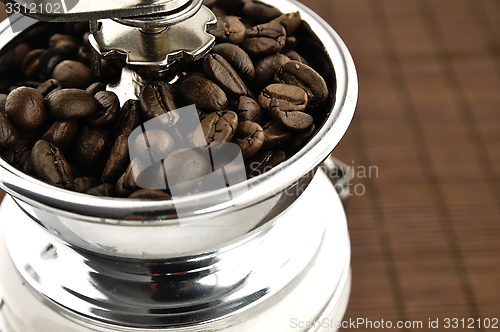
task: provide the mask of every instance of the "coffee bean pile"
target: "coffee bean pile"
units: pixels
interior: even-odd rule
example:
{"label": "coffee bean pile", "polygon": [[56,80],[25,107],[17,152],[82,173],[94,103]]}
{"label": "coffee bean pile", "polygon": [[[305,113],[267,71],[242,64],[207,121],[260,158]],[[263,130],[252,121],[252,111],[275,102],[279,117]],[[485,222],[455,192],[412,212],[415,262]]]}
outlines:
{"label": "coffee bean pile", "polygon": [[[208,31],[216,37],[216,46],[204,58],[192,63],[182,63],[179,77],[173,84],[159,81],[144,86],[138,100],[128,100],[121,108],[117,96],[106,88],[106,84],[119,78],[123,63],[119,60],[102,60],[102,75],[100,81],[93,77],[90,67],[90,52],[88,22],[57,24],[39,24],[0,55],[0,128],[0,153],[7,162],[26,173],[50,184],[78,192],[101,196],[142,198],[169,198],[171,193],[168,186],[184,186],[182,193],[191,194],[207,189],[202,182],[192,181],[227,165],[223,159],[214,165],[202,151],[215,152],[217,143],[231,142],[240,147],[245,163],[246,178],[251,178],[267,171],[298,151],[314,134],[325,119],[333,99],[330,89],[335,83],[324,80],[322,76],[333,76],[320,42],[298,13],[282,13],[274,7],[249,0],[205,0],[205,4],[218,16],[218,23]],[[199,121],[186,135],[175,128],[183,119],[176,110],[195,103]],[[129,144],[129,136],[137,127],[154,118],[164,122],[166,130],[159,128],[148,129]],[[149,167],[141,167],[140,162],[152,156],[158,156],[164,160]],[[154,188],[143,188],[137,184],[141,177],[162,185]],[[165,174],[174,174],[175,183],[167,183]],[[131,151],[145,158],[136,158],[130,163]],[[133,170],[146,169],[140,175]]]}

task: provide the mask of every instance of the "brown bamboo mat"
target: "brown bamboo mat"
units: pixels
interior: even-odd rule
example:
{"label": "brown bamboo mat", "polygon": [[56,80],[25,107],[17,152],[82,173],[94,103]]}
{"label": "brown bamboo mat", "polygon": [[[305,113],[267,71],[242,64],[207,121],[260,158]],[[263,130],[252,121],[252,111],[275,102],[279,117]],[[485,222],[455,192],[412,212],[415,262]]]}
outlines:
{"label": "brown bamboo mat", "polygon": [[[337,158],[352,166],[355,173],[353,196],[349,199],[347,209],[352,245],[353,288],[345,321],[361,319],[370,320],[374,326],[384,320],[396,325],[398,321],[422,322],[422,328],[378,328],[372,330],[410,331],[429,331],[428,322],[439,319],[439,330],[445,330],[446,319],[458,318],[458,327],[449,330],[494,330],[478,326],[477,319],[500,319],[500,10],[500,2],[495,0],[302,0],[305,4],[321,15],[342,37],[352,53],[359,75],[360,97],[353,123],[334,153]],[[476,321],[473,329],[462,328],[462,317],[467,328],[470,317]],[[358,329],[371,331],[363,325]]]}
{"label": "brown bamboo mat", "polygon": [[[302,0],[333,26],[350,49],[358,70],[360,93],[356,115],[348,132],[334,152],[335,156],[354,167],[356,177],[354,183],[364,185],[365,195],[350,197],[347,210],[352,246],[353,289],[345,320],[363,318],[374,322],[379,321],[422,321],[422,328],[393,328],[385,330],[428,331],[428,322],[439,319],[439,330],[445,330],[445,318],[458,318],[458,327],[450,330],[490,330],[479,326],[477,319],[500,318],[500,6],[500,1],[489,0]],[[372,170],[371,178],[364,170],[371,166],[378,167],[378,175]],[[474,329],[468,328],[469,318],[476,319]],[[466,328],[462,328],[462,317]]]}

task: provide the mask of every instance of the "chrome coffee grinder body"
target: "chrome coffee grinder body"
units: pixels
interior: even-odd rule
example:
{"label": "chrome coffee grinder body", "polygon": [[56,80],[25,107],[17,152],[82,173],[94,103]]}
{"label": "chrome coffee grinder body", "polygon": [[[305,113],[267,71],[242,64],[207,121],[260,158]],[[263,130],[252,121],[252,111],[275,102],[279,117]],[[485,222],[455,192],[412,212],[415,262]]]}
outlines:
{"label": "chrome coffee grinder body", "polygon": [[[354,64],[345,45],[331,27],[308,8],[293,0],[272,1],[283,12],[299,11],[323,45],[325,56],[332,69],[328,74],[334,84],[329,116],[313,138],[297,153],[268,172],[234,186],[230,200],[225,189],[178,198],[174,201],[150,201],[92,197],[52,187],[22,173],[1,160],[0,185],[7,193],[0,210],[0,332],[167,331],[335,331],[344,314],[350,290],[350,247],[346,219],[341,201],[332,180],[336,174],[330,153],[348,128],[354,112],[357,96],[357,82]],[[90,20],[96,57],[105,57],[112,53],[126,54],[128,65],[119,83],[110,87],[122,98],[129,98],[153,72],[167,76],[180,55],[197,59],[208,51],[213,41],[205,32],[206,26],[214,23],[214,15],[198,1],[167,0],[146,2],[130,0],[126,2],[106,1],[88,7],[83,0],[70,10],[70,15],[55,20]],[[154,52],[132,54],[140,48],[129,45],[155,44],[155,36],[166,33],[171,41],[160,57]],[[4,48],[17,34],[8,32],[10,23],[4,21],[0,27],[0,43]],[[11,22],[30,19],[22,15],[11,18]],[[177,34],[194,38],[174,38]],[[102,19],[112,14],[113,20]]]}

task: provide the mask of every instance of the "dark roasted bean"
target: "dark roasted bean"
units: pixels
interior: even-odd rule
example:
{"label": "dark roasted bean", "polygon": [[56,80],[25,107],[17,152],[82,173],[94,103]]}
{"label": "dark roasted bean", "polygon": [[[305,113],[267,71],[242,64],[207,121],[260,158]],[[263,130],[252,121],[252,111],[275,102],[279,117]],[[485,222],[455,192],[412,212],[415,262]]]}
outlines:
{"label": "dark roasted bean", "polygon": [[101,178],[103,182],[115,182],[126,169],[129,162],[129,152],[128,137],[124,135],[120,135],[116,139],[111,151],[103,172]]}
{"label": "dark roasted bean", "polygon": [[287,52],[284,54],[290,58],[290,59],[301,63],[306,64],[306,60],[299,54],[295,51],[292,50]]}
{"label": "dark roasted bean", "polygon": [[226,16],[222,17],[218,17],[217,26],[208,31],[215,36],[217,42],[222,43],[229,42],[235,44],[239,44],[244,40],[245,36],[245,27],[238,17],[234,16]]}
{"label": "dark roasted bean", "polygon": [[14,70],[18,68],[22,61],[25,57],[30,51],[30,46],[25,43],[20,43],[20,44],[9,50],[3,54],[0,58],[0,71],[1,73]]}
{"label": "dark roasted bean", "polygon": [[87,120],[90,125],[97,126],[101,127],[110,125],[114,123],[120,111],[120,107],[118,98],[114,92],[108,91],[99,91],[93,96],[97,101],[99,105],[97,112],[90,116]]}
{"label": "dark roasted bean", "polygon": [[266,86],[272,82],[276,73],[281,67],[283,63],[290,61],[290,58],[285,55],[279,53],[264,58],[258,62],[255,66],[255,77],[254,81],[258,84],[262,86]]}
{"label": "dark roasted bean", "polygon": [[248,94],[248,89],[238,74],[228,62],[219,54],[208,54],[204,60],[203,65],[205,76],[220,86],[226,94],[232,97],[237,97]]}
{"label": "dark roasted bean", "polygon": [[130,198],[151,199],[168,199],[172,197],[164,191],[159,189],[140,189],[135,191],[128,197]]}
{"label": "dark roasted bean", "polygon": [[47,113],[45,105],[45,101],[43,95],[34,88],[24,87],[19,87],[11,92],[6,99],[5,112],[14,125],[21,130],[32,131],[42,126],[47,118]]}
{"label": "dark roasted bean", "polygon": [[74,88],[85,89],[93,82],[92,72],[90,68],[80,62],[72,60],[64,60],[58,64],[53,70],[52,74],[52,78],[56,79],[60,83],[63,88]]}
{"label": "dark roasted bean", "polygon": [[128,137],[131,132],[142,122],[142,117],[138,100],[129,100],[125,102],[122,108],[118,119],[112,131],[114,139],[115,138],[122,134]]}
{"label": "dark roasted bean", "polygon": [[302,22],[301,16],[299,11],[291,13],[286,13],[279,16],[272,20],[272,22],[278,23],[284,26],[287,36],[293,35],[294,31],[295,32]]}
{"label": "dark roasted bean", "polygon": [[53,79],[49,79],[47,80],[41,84],[36,88],[44,97],[48,96],[51,92],[61,89],[61,85],[60,84],[57,80]]}
{"label": "dark roasted bean", "polygon": [[73,190],[77,192],[84,193],[91,189],[92,188],[98,186],[99,182],[96,178],[92,177],[78,177],[74,179],[74,183]]}
{"label": "dark roasted bean", "polygon": [[103,128],[99,127],[84,127],[78,135],[76,139],[75,150],[75,157],[81,162],[85,164],[91,164],[95,163],[101,154],[104,150],[107,142],[108,134],[107,130]]}
{"label": "dark roasted bean", "polygon": [[41,139],[53,144],[62,149],[66,148],[72,141],[76,135],[78,131],[78,120],[74,119],[64,119],[56,120],[51,126],[41,137]]}
{"label": "dark roasted bean", "polygon": [[39,67],[40,77],[45,80],[49,79],[52,75],[54,69],[58,64],[67,59],[67,56],[62,48],[52,47],[47,49],[40,55],[39,62]]}
{"label": "dark roasted bean", "polygon": [[0,145],[6,147],[10,147],[10,148],[14,147],[17,143],[19,138],[19,135],[17,131],[12,123],[4,113],[0,113]]}
{"label": "dark roasted bean", "polygon": [[243,158],[251,157],[257,153],[260,149],[264,143],[265,137],[262,127],[258,124],[254,122],[248,121],[244,121],[239,123],[233,142],[237,144],[240,148],[242,153]]}
{"label": "dark roasted bean", "polygon": [[213,142],[230,142],[236,132],[238,120],[237,113],[230,111],[218,111],[210,114],[203,120],[193,134],[193,138],[192,139],[194,146],[205,148],[209,146]]}
{"label": "dark roasted bean", "polygon": [[213,46],[212,52],[219,54],[226,59],[229,63],[239,74],[243,79],[252,80],[255,75],[255,69],[252,61],[248,54],[242,49],[238,46],[230,43],[224,43]]}
{"label": "dark roasted bean", "polygon": [[157,117],[161,123],[166,128],[175,126],[179,119],[177,112],[170,112],[177,109],[174,98],[171,92],[171,85],[164,82],[155,82],[144,87],[139,98],[141,110],[146,121]]}
{"label": "dark roasted bean", "polygon": [[222,110],[226,108],[228,102],[227,97],[223,90],[210,80],[208,79],[196,76],[192,76],[182,81],[180,88],[180,93],[185,101],[190,104],[195,104],[197,108],[216,110]]}
{"label": "dark roasted bean", "polygon": [[262,147],[263,150],[274,150],[281,147],[292,138],[292,132],[288,130],[284,129],[277,124],[273,123],[263,126],[264,131],[265,139],[264,143]]}
{"label": "dark roasted bean", "polygon": [[279,84],[272,84],[266,87],[261,93],[258,98],[259,105],[266,110],[271,110],[271,101],[273,98],[279,100],[279,108],[283,111],[304,111],[307,105],[308,100],[307,95],[305,91],[299,87],[291,85],[277,83]]}
{"label": "dark roasted bean", "polygon": [[1,113],[5,113],[5,106],[6,100],[8,95],[6,94],[0,94],[0,111]]}
{"label": "dark roasted bean", "polygon": [[38,76],[39,72],[39,59],[41,55],[45,50],[46,49],[37,49],[30,51],[24,58],[21,63],[21,68],[24,75],[29,78],[33,78]]}
{"label": "dark roasted bean", "polygon": [[31,156],[31,147],[28,143],[28,140],[24,139],[18,139],[16,144],[12,148],[7,150],[7,155],[5,156],[8,161],[16,167],[21,167]]}
{"label": "dark roasted bean", "polygon": [[95,98],[84,91],[79,89],[61,89],[49,94],[46,99],[48,109],[55,117],[62,118],[84,117],[92,115],[97,111],[99,104]]}
{"label": "dark roasted bean", "polygon": [[285,44],[286,32],[284,27],[277,23],[271,23],[271,22],[255,26],[251,29],[247,29],[245,38],[241,44],[241,47],[251,55],[258,56],[265,56],[277,53],[281,51]]}
{"label": "dark roasted bean", "polygon": [[85,89],[85,92],[92,96],[94,96],[97,92],[106,90],[106,84],[102,82],[97,82],[93,83]]}
{"label": "dark roasted bean", "polygon": [[31,154],[33,169],[35,173],[39,178],[48,183],[53,185],[67,189],[73,189],[73,175],[70,167],[59,148],[54,145],[43,140],[39,140],[33,147]]}
{"label": "dark roasted bean", "polygon": [[303,130],[309,127],[313,122],[313,118],[309,114],[299,111],[284,111],[280,109],[278,100],[273,98],[270,104],[271,108],[269,112],[272,118],[276,123],[280,125],[286,129],[293,130]]}
{"label": "dark roasted bean", "polygon": [[[134,190],[135,189],[125,188],[124,183],[124,181],[127,176],[127,174],[130,174],[129,168],[131,169],[129,164],[127,171],[123,174],[121,176],[116,183],[115,190],[115,192],[116,196],[121,197],[128,197]],[[134,184],[135,186],[135,181]]]}
{"label": "dark roasted bean", "polygon": [[131,147],[131,154],[135,157],[141,158],[141,160],[153,160],[158,161],[164,158],[175,149],[175,140],[169,133],[160,129],[148,129],[140,134],[135,138]]}
{"label": "dark roasted bean", "polygon": [[103,183],[85,192],[87,194],[95,196],[114,196],[115,194],[115,185],[111,183]]}
{"label": "dark roasted bean", "polygon": [[274,80],[284,83],[298,86],[304,90],[307,94],[309,101],[314,104],[320,104],[326,101],[328,97],[328,90],[325,80],[313,69],[306,65],[296,61],[290,61],[283,64],[277,73]]}
{"label": "dark roasted bean", "polygon": [[270,21],[278,17],[282,14],[277,8],[263,3],[247,2],[243,7],[243,11],[246,17],[250,18],[258,22],[262,23]]}
{"label": "dark roasted bean", "polygon": [[177,196],[188,193],[196,183],[196,181],[191,181],[205,175],[208,169],[208,163],[204,156],[193,149],[180,149],[173,152],[165,159],[163,164],[169,188],[172,192],[172,196]]}
{"label": "dark roasted bean", "polygon": [[239,121],[250,121],[258,123],[261,123],[262,119],[262,112],[260,107],[258,103],[253,99],[249,97],[245,96],[241,96],[238,101],[237,108],[237,112]]}

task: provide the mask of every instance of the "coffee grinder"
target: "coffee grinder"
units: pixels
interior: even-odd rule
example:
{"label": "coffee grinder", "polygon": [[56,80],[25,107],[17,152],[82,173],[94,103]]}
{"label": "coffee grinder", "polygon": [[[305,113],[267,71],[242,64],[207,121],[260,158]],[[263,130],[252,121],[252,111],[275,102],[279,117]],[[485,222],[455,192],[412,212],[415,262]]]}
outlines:
{"label": "coffee grinder", "polygon": [[[354,64],[348,50],[336,32],[314,12],[295,0],[266,1],[283,12],[299,11],[321,44],[325,59],[331,69],[327,74],[334,96],[329,104],[330,113],[316,135],[297,153],[268,172],[237,185],[233,190],[246,189],[228,201],[225,189],[183,197],[174,201],[149,201],[94,197],[52,187],[21,172],[0,159],[0,185],[7,193],[0,209],[0,332],[170,331],[174,332],[223,331],[336,331],[346,310],[350,289],[350,245],[345,215],[340,196],[347,175],[339,176],[338,164],[329,156],[351,123],[357,98],[357,79]],[[127,65],[119,82],[108,88],[116,92],[122,101],[133,96],[147,79],[170,76],[180,56],[196,60],[208,52],[214,40],[206,31],[207,26],[215,23],[215,15],[198,0],[102,1],[82,0],[62,15],[35,14],[37,19],[52,21],[90,20],[95,70],[99,73],[99,58],[115,53],[126,55]],[[0,44],[2,49],[24,31],[12,33],[11,24],[19,22],[29,27],[37,22],[23,15],[15,15],[0,24]],[[141,44],[159,52],[141,52]],[[156,42],[162,34],[168,44]]]}

